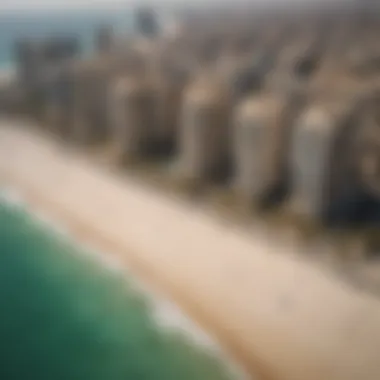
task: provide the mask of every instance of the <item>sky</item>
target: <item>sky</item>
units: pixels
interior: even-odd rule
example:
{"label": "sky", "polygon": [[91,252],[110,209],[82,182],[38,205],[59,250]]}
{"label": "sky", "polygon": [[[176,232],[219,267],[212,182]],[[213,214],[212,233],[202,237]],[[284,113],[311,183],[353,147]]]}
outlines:
{"label": "sky", "polygon": [[112,4],[124,4],[132,1],[130,0],[70,0],[0,0],[0,10],[11,10],[34,9],[59,8],[75,8],[87,6],[89,5],[94,6],[100,6]]}
{"label": "sky", "polygon": [[[55,9],[78,8],[82,8],[87,6],[96,7],[115,5],[122,5],[126,6],[133,3],[138,4],[140,0],[0,0],[0,11],[31,9]],[[273,3],[283,3],[298,1],[304,3],[323,1],[324,0],[251,0],[251,2],[264,3],[272,2]],[[154,4],[165,2],[168,2],[178,4],[185,4],[195,2],[194,0],[148,0],[143,2],[148,2]],[[222,3],[237,0],[205,0],[210,3]],[[348,2],[353,0],[345,0]]]}

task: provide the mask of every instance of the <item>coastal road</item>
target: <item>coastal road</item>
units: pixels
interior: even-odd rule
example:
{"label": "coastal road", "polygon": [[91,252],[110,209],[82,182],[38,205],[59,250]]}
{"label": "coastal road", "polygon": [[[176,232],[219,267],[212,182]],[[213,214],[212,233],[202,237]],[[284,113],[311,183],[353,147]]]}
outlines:
{"label": "coastal road", "polygon": [[221,345],[251,373],[259,373],[259,378],[279,380],[380,380],[380,301],[375,297],[355,289],[321,268],[296,258],[291,249],[256,232],[249,235],[217,220],[199,209],[142,185],[127,177],[122,178],[80,155],[68,152],[51,139],[36,132],[21,122],[2,120],[0,124],[0,179],[2,184],[14,186],[39,209],[52,215],[72,228],[80,238],[89,240],[103,250],[119,256],[142,278],[160,288],[188,314],[215,337]]}

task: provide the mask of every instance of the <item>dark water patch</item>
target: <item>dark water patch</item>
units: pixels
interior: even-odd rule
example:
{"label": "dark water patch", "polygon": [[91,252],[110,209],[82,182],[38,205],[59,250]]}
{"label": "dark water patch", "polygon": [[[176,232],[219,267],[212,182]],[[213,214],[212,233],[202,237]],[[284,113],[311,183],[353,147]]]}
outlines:
{"label": "dark water patch", "polygon": [[217,357],[195,345],[181,335],[159,328],[153,319],[149,304],[124,278],[106,270],[89,257],[82,254],[69,242],[45,229],[21,209],[12,207],[5,203],[0,203],[0,356],[0,379],[99,380],[138,380],[143,379],[188,380],[192,379],[222,380],[231,378]]}

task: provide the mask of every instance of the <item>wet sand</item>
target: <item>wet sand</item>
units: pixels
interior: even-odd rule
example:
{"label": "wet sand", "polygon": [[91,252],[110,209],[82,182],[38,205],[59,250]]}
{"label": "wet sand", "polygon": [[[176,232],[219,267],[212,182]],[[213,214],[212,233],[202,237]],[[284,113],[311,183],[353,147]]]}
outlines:
{"label": "wet sand", "polygon": [[118,177],[84,158],[67,152],[47,138],[5,120],[0,123],[0,179],[3,184],[15,186],[35,206],[68,225],[79,237],[108,252],[122,258],[131,269],[143,279],[161,290],[209,332],[238,360],[252,373],[259,373],[263,379],[300,380],[380,380],[380,300],[351,287],[319,268],[295,258],[290,249],[257,233],[249,236],[226,223],[222,223],[193,206],[158,193],[137,183],[131,179]]}

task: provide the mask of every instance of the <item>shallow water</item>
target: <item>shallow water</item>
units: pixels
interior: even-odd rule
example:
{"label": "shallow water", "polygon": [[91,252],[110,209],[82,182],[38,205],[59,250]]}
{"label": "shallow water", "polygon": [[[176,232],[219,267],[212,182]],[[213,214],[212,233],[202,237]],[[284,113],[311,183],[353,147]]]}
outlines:
{"label": "shallow water", "polygon": [[84,255],[64,234],[58,235],[39,222],[22,208],[0,200],[0,331],[1,379],[98,380],[146,379],[185,380],[196,379],[218,380],[231,379],[232,375],[217,356],[203,346],[198,345],[175,330],[159,327],[155,320],[153,307],[142,294],[137,293],[135,287],[126,281],[125,275],[106,269],[88,255]]}

